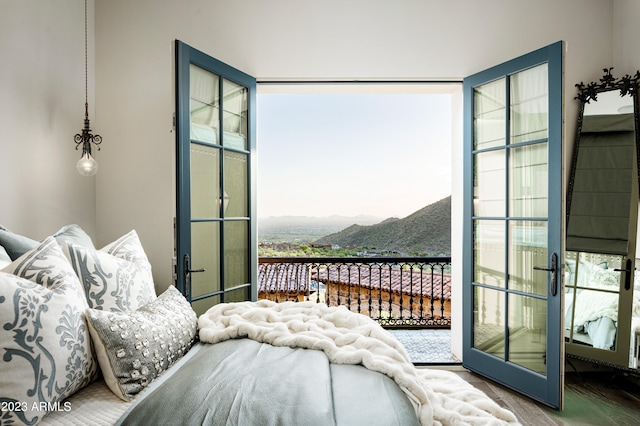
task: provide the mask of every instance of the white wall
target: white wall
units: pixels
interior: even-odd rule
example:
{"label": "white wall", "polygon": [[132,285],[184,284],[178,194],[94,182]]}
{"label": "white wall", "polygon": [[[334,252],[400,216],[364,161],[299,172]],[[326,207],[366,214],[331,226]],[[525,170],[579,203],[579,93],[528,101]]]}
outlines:
{"label": "white wall", "polygon": [[[77,223],[91,233],[95,233],[95,179],[83,177],[76,172],[75,164],[81,153],[75,150],[74,135],[83,128],[85,95],[84,26],[84,4],[83,0],[29,1],[0,0],[0,52],[2,59],[0,70],[0,213],[0,223],[14,231],[40,240],[66,224]],[[94,78],[90,74],[90,118],[95,104],[93,89]],[[93,22],[93,1],[89,1],[89,19]],[[93,37],[90,37],[90,54],[93,50]],[[93,61],[90,57],[91,73]]]}
{"label": "white wall", "polygon": [[616,77],[620,77],[626,74],[634,75],[640,68],[640,26],[638,21],[640,20],[640,2],[636,0],[614,0],[614,23],[613,27],[614,43],[613,51],[614,53],[614,60],[613,65],[615,68],[613,72]]}

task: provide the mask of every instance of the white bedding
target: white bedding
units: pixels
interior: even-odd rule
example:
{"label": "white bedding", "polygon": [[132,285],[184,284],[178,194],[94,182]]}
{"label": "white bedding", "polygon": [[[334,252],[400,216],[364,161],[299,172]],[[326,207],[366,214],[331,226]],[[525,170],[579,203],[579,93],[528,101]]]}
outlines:
{"label": "white bedding", "polygon": [[574,327],[582,326],[587,322],[596,320],[602,317],[607,317],[616,322],[618,321],[618,293],[607,293],[599,291],[583,290],[577,295],[576,302],[576,306],[574,320]]}
{"label": "white bedding", "polygon": [[277,303],[266,300],[255,302],[245,302],[216,305],[200,317],[198,321],[201,342],[216,343],[230,339],[247,337],[253,340],[277,346],[286,346],[320,350],[324,352],[331,362],[338,364],[361,364],[367,368],[384,374],[394,379],[413,404],[422,425],[451,425],[455,424],[482,425],[493,425],[518,424],[515,416],[453,373],[440,370],[416,369],[410,361],[404,349],[396,339],[368,317],[351,312],[343,307],[330,307],[312,302],[287,302]]}
{"label": "white bedding", "polygon": [[166,381],[170,380],[171,376],[185,363],[199,351],[200,347],[196,344],[187,354],[176,362],[167,370],[162,373],[146,388],[135,396],[133,400],[126,402],[115,395],[109,388],[102,377],[98,380],[67,399],[69,410],[49,412],[39,424],[50,426],[84,426],[88,425],[95,426],[113,426],[127,410],[133,406],[135,402],[143,398]]}
{"label": "white bedding", "polygon": [[69,411],[53,411],[44,416],[40,425],[55,426],[81,426],[92,425],[96,426],[113,425],[129,407],[133,401],[129,402],[125,402],[113,394],[104,381],[100,379],[69,398]]}
{"label": "white bedding", "polygon": [[[437,425],[461,424],[472,425],[518,425],[516,417],[455,374],[444,370],[416,369],[410,361],[403,347],[395,338],[366,316],[355,314],[343,308],[333,308],[311,302],[294,302],[276,303],[264,300],[257,302],[246,302],[217,305],[199,318],[200,337],[203,342],[216,343],[233,338],[246,337],[276,346],[287,346],[323,350],[333,363],[348,364],[361,364],[370,369],[385,374],[395,380],[411,401],[423,425]],[[53,426],[72,425],[113,425],[139,399],[169,378],[177,368],[198,350],[196,346],[188,354],[162,375],[133,401],[125,402],[115,396],[101,379],[69,398],[69,411],[50,412],[40,424]]]}

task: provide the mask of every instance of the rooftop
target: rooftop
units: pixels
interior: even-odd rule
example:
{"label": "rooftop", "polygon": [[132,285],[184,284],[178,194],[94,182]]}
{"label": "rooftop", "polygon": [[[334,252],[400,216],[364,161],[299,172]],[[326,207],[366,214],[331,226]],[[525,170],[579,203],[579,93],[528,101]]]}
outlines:
{"label": "rooftop", "polygon": [[355,286],[375,290],[387,290],[390,282],[391,293],[450,300],[451,294],[451,276],[429,268],[424,270],[408,269],[401,269],[392,265],[366,264],[335,264],[319,265],[308,263],[260,263],[258,271],[258,286],[259,292],[267,292],[308,293],[312,287],[311,282],[315,281],[326,284],[339,284]]}

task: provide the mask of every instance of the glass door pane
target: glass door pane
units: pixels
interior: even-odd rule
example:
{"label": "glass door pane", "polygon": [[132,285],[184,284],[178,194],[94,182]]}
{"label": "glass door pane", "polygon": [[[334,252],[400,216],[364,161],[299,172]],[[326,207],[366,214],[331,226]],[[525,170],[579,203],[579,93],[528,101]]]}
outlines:
{"label": "glass door pane", "polygon": [[506,142],[504,131],[506,122],[505,79],[502,78],[495,81],[478,86],[474,91],[474,149],[484,149],[504,145]]}
{"label": "glass door pane", "polygon": [[192,64],[189,66],[190,76],[190,99],[189,103],[190,117],[190,139],[215,144],[219,143],[219,80],[219,76]]}
{"label": "glass door pane", "polygon": [[230,288],[249,283],[249,275],[247,265],[249,260],[248,231],[248,227],[246,221],[229,221],[225,223],[225,251],[224,255],[225,273],[225,287]]}
{"label": "glass door pane", "polygon": [[546,143],[539,143],[511,149],[510,180],[510,211],[512,216],[521,217],[547,217],[548,199],[547,191],[548,185],[548,147]]}
{"label": "glass door pane", "polygon": [[475,154],[474,163],[474,202],[473,206],[475,215],[484,217],[495,216],[503,217],[505,214],[506,183],[505,166],[505,149],[480,152]]}
{"label": "glass door pane", "polygon": [[220,166],[219,149],[192,142],[190,150],[191,156],[191,214],[193,218],[205,219],[206,218],[216,218],[220,216],[220,207],[219,203],[220,197]]}
{"label": "glass door pane", "polygon": [[546,312],[547,308],[545,299],[534,298],[511,293],[509,297],[509,307],[510,312],[508,326],[509,343],[508,341],[509,353],[508,358],[510,362],[521,366],[542,375],[546,375],[546,334]]}
{"label": "glass door pane", "polygon": [[191,274],[191,297],[195,298],[222,290],[220,275],[220,222],[192,222],[191,262],[194,267],[205,270],[201,272]]}
{"label": "glass door pane", "polygon": [[504,323],[506,311],[506,301],[504,297],[504,293],[493,289],[478,286],[474,286],[474,293],[473,346],[482,351],[504,360],[505,358],[505,347],[504,343],[505,335],[505,328]]}
{"label": "glass door pane", "polygon": [[548,135],[548,67],[546,63],[510,75],[510,143],[514,144],[523,142],[547,139]]}
{"label": "glass door pane", "polygon": [[474,249],[473,253],[474,263],[474,271],[473,278],[474,282],[490,286],[504,288],[506,284],[506,272],[505,268],[506,248],[505,240],[506,236],[505,222],[502,220],[476,220],[474,223]]}
{"label": "glass door pane", "polygon": [[225,151],[224,158],[224,184],[225,209],[224,213],[225,217],[247,217],[249,212],[248,193],[248,155],[244,153]]}
{"label": "glass door pane", "polygon": [[548,272],[534,268],[540,265],[546,265],[548,257],[547,241],[548,237],[546,221],[511,220],[509,224],[509,289],[545,297],[547,293]]}
{"label": "glass door pane", "polygon": [[223,145],[226,147],[239,149],[243,150],[247,150],[247,137],[248,115],[247,107],[248,99],[248,89],[226,79],[223,79],[223,91],[224,95],[223,100],[224,109],[223,120],[223,126],[224,130],[223,137]]}

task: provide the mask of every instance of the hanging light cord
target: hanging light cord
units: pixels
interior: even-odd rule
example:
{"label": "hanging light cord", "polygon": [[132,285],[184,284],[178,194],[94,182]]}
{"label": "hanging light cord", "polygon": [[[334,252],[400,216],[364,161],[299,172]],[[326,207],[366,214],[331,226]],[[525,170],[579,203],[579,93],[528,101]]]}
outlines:
{"label": "hanging light cord", "polygon": [[87,0],[85,0],[85,24],[84,28],[85,56],[85,113],[84,126],[81,134],[76,134],[74,138],[76,145],[76,150],[82,145],[83,154],[91,155],[91,142],[95,145],[98,150],[100,150],[99,146],[102,140],[101,136],[91,134],[88,110],[88,29],[87,31],[88,25]]}
{"label": "hanging light cord", "polygon": [[87,16],[87,0],[85,0],[85,4],[84,13],[85,11],[84,20],[84,33],[85,39],[84,37],[85,46],[84,44],[85,50],[85,116],[88,120],[88,52],[88,38],[87,33],[88,35],[87,24],[88,19]]}

